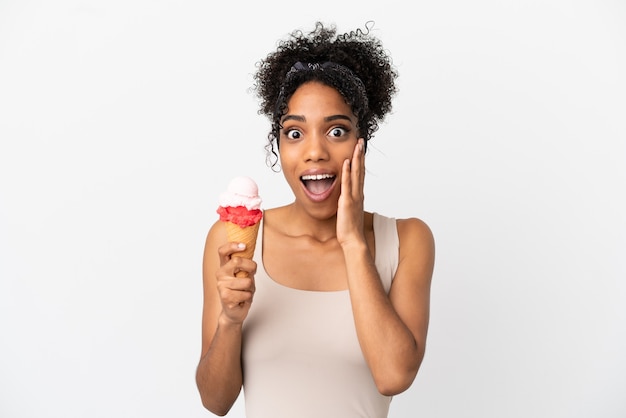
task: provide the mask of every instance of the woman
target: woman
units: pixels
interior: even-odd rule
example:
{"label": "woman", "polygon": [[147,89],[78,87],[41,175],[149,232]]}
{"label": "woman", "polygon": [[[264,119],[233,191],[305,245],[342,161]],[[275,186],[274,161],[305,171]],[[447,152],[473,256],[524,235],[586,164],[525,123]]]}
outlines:
{"label": "woman", "polygon": [[[387,417],[391,397],[410,388],[423,359],[428,326],[430,289],[434,260],[434,241],[429,227],[418,218],[396,219],[364,211],[365,152],[368,142],[391,107],[397,75],[380,41],[369,34],[369,30],[337,35],[335,28],[317,23],[312,33],[294,32],[260,63],[255,79],[262,112],[272,121],[267,154],[276,158],[295,197],[291,205],[265,210],[253,261],[230,255],[241,250],[239,243],[227,242],[224,228],[218,221],[207,234],[204,263],[204,298],[202,355],[197,370],[197,383],[204,406],[215,414],[226,415],[243,387],[247,417]],[[248,271],[248,278],[235,278],[236,271]]]}

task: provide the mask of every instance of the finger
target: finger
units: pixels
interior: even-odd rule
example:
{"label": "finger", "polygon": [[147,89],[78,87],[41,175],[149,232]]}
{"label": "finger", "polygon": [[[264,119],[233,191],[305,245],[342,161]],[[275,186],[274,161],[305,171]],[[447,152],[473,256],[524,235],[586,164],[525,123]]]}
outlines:
{"label": "finger", "polygon": [[360,155],[361,162],[360,167],[360,190],[363,191],[365,174],[366,173],[365,164],[365,141],[362,137],[360,140],[360,146],[361,150]]}
{"label": "finger", "polygon": [[353,156],[351,166],[351,175],[352,191],[355,198],[359,198],[362,194],[363,185],[364,177],[364,163],[363,152],[364,148],[363,144],[363,140],[361,137],[357,142],[357,143],[353,152]]}
{"label": "finger", "polygon": [[351,180],[350,176],[351,170],[351,164],[350,159],[346,159],[343,163],[342,170],[341,189],[341,193],[348,197],[351,193]]}
{"label": "finger", "polygon": [[241,291],[226,289],[221,294],[221,300],[223,305],[230,309],[233,309],[242,306],[247,303],[251,303],[253,299],[253,292],[247,291]]}
{"label": "finger", "polygon": [[256,262],[250,259],[234,256],[224,262],[216,272],[216,276],[218,280],[232,280],[235,278],[251,277],[253,278],[256,272],[257,268]]}
{"label": "finger", "polygon": [[235,277],[246,277],[253,276],[256,272],[257,266],[256,262],[250,259],[237,256],[231,256],[231,264],[233,267],[233,272]]}
{"label": "finger", "polygon": [[255,292],[255,284],[254,279],[250,277],[244,278],[234,278],[223,280],[219,284],[220,289],[233,291],[246,292]]}
{"label": "finger", "polygon": [[222,303],[230,308],[232,308],[247,302],[251,302],[253,298],[256,289],[254,281],[252,278],[233,278],[220,281],[218,285],[220,296]]}
{"label": "finger", "polygon": [[220,260],[221,265],[226,264],[231,258],[232,254],[239,252],[245,249],[246,245],[244,243],[228,242],[218,248],[218,252]]}

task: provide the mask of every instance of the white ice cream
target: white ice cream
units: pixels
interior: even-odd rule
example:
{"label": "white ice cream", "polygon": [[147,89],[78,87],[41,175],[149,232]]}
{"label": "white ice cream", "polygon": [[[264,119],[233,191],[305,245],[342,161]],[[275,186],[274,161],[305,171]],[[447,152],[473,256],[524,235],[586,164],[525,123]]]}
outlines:
{"label": "white ice cream", "polygon": [[260,209],[262,200],[258,194],[258,187],[255,181],[248,177],[244,176],[239,176],[232,179],[229,184],[226,191],[219,196],[219,205],[223,207],[231,207],[244,206],[249,210]]}

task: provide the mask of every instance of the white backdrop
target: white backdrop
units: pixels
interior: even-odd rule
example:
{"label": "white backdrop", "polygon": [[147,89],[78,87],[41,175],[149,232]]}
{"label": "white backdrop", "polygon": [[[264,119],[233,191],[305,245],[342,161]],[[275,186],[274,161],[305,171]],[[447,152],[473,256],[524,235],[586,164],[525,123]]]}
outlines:
{"label": "white backdrop", "polygon": [[[438,250],[432,297],[432,318],[426,357],[415,384],[392,401],[391,417],[622,418],[626,415],[626,202],[626,3],[617,0],[543,1],[325,1],[297,3],[269,0],[242,5],[238,2],[120,0],[80,1],[0,0],[0,416],[4,418],[207,417],[195,389],[194,374],[200,348],[201,285],[200,268],[204,237],[214,219],[217,195],[237,172],[256,178],[266,207],[287,203],[291,197],[282,177],[265,166],[266,121],[256,113],[258,101],[248,92],[257,60],[274,48],[277,40],[295,28],[310,29],[316,19],[337,24],[341,31],[361,27],[371,19],[400,71],[400,90],[393,112],[372,141],[367,160],[366,208],[394,217],[419,216],[432,227]],[[240,398],[229,416],[244,417]]]}

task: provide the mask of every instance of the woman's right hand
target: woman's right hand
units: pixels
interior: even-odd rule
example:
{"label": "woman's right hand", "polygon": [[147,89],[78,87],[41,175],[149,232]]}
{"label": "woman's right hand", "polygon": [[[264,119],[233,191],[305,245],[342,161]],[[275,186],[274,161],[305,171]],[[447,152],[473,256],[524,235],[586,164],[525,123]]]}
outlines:
{"label": "woman's right hand", "polygon": [[[228,237],[222,222],[216,220],[207,235],[203,257],[202,275],[203,279],[202,350],[196,373],[196,381],[203,404],[207,409],[217,415],[224,416],[235,402],[241,390],[243,379],[241,362],[242,324],[248,313],[255,289],[254,282],[254,275],[256,271],[256,262],[241,258],[236,253],[241,251],[237,243],[231,242],[226,244]],[[247,273],[249,277],[234,277],[239,273]]]}
{"label": "woman's right hand", "polygon": [[[223,245],[218,248],[218,253],[220,261],[220,266],[216,273],[218,292],[222,307],[222,318],[234,324],[239,324],[243,322],[249,311],[255,290],[254,274],[256,273],[257,264],[252,260],[245,258],[239,257],[234,254],[243,250],[246,245],[232,242]],[[237,272],[246,272],[248,277],[236,277]]]}

